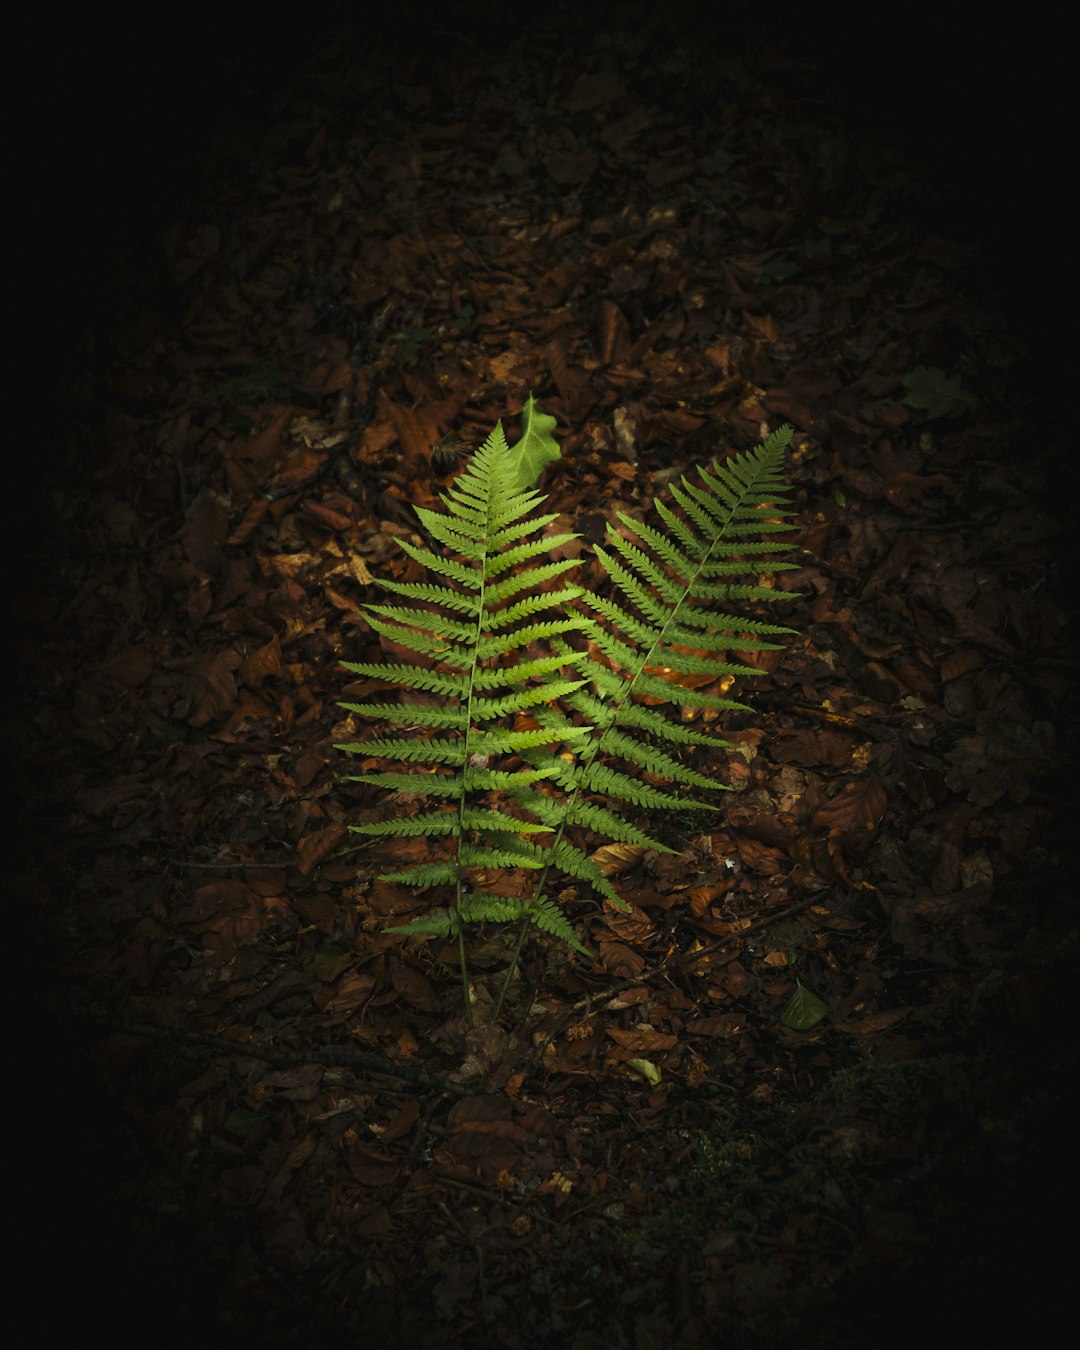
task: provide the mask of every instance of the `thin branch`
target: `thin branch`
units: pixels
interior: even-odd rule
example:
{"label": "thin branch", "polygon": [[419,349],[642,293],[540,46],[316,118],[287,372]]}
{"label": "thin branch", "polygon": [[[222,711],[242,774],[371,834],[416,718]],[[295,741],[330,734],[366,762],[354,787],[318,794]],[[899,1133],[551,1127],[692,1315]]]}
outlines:
{"label": "thin branch", "polygon": [[446,1092],[459,1090],[446,1079],[372,1053],[347,1046],[330,1044],[314,1049],[264,1046],[206,1033],[139,1023],[126,1023],[109,1019],[92,1018],[95,1023],[114,1032],[152,1040],[184,1044],[206,1048],[218,1053],[253,1058],[264,1062],[286,1064],[313,1064],[354,1067]]}

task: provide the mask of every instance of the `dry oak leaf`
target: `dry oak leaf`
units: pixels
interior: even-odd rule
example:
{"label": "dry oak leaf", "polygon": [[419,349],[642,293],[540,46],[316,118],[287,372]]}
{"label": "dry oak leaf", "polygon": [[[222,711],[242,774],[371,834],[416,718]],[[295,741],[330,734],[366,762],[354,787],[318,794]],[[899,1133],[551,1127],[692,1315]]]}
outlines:
{"label": "dry oak leaf", "polygon": [[830,835],[848,836],[858,834],[874,835],[888,807],[887,795],[879,780],[873,777],[846,784],[836,796],[819,806],[811,823],[813,828],[827,830]]}
{"label": "dry oak leaf", "polygon": [[653,1051],[673,1048],[678,1042],[678,1037],[672,1034],[659,1032],[647,1027],[626,1030],[609,1027],[605,1031],[621,1048],[631,1051]]}
{"label": "dry oak leaf", "polygon": [[303,836],[297,843],[297,852],[300,870],[309,875],[320,862],[336,849],[348,832],[347,827],[343,825],[330,825]]}

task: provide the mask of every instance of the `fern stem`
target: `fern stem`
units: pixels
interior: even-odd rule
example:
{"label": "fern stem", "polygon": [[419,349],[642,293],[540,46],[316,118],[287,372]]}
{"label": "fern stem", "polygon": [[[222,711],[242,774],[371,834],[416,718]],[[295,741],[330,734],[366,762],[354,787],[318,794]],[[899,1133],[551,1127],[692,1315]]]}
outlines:
{"label": "fern stem", "polygon": [[494,1012],[494,1019],[497,1020],[505,999],[514,973],[518,966],[525,939],[531,922],[531,917],[527,914],[518,922],[518,931],[515,946],[496,1004]]}
{"label": "fern stem", "polygon": [[458,826],[456,842],[455,881],[455,905],[458,915],[458,939],[461,976],[467,1026],[472,1029],[473,1021],[462,909],[463,904],[462,855],[465,839],[465,814],[468,792],[467,783],[470,764],[470,740],[473,728],[473,715],[476,692],[476,674],[479,663],[480,643],[484,625],[487,584],[487,566],[493,514],[492,504],[498,495],[500,477],[497,467],[488,481],[489,489],[485,506],[487,517],[482,550],[479,560],[480,587],[468,682],[464,736],[464,759],[462,769],[462,785],[458,800]]}
{"label": "fern stem", "polygon": [[[471,1029],[473,1025],[469,978],[464,936],[464,922],[459,919],[458,935],[459,957],[463,995],[465,1007],[466,1024]],[[460,867],[459,868],[456,903],[460,916],[461,900]]]}

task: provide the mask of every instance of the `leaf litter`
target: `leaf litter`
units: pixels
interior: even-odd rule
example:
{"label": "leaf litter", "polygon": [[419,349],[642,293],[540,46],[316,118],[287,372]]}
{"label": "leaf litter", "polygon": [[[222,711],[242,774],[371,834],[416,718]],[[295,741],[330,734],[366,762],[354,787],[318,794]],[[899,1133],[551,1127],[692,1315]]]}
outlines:
{"label": "leaf litter", "polygon": [[[694,68],[709,108],[684,106],[645,27],[594,45],[590,72],[559,61],[561,34],[541,24],[492,65],[460,54],[452,74],[398,80],[340,39],[301,154],[268,140],[250,178],[207,177],[165,233],[160,293],[107,357],[105,391],[87,426],[96,476],[57,484],[38,583],[22,601],[39,623],[30,662],[40,691],[17,727],[27,839],[49,824],[50,848],[21,863],[14,890],[38,929],[38,970],[74,1021],[141,1160],[131,1206],[162,1265],[192,1249],[220,1328],[316,1339],[363,1326],[376,1344],[407,1344],[425,1315],[447,1345],[468,1328],[511,1350],[560,1338],[572,1345],[844,1344],[844,1292],[956,1274],[949,1242],[980,1252],[979,1205],[997,1196],[1060,1090],[1023,1069],[1021,1047],[1051,1034],[1055,966],[1075,939],[1056,877],[1055,775],[1061,772],[1069,651],[1055,559],[1063,540],[1037,489],[1048,462],[1008,455],[1015,339],[995,316],[955,297],[971,243],[917,227],[919,186],[894,149],[867,141],[798,72],[750,51],[712,74]],[[414,537],[413,506],[436,506],[455,459],[431,448],[457,434],[470,446],[532,391],[558,417],[563,455],[544,481],[561,520],[586,536],[725,444],[745,448],[783,419],[797,426],[792,468],[801,505],[800,642],[762,671],[753,719],[733,720],[707,770],[735,788],[715,824],[664,825],[677,857],[612,846],[600,852],[633,907],[590,914],[595,966],[540,947],[511,990],[517,1025],[466,1027],[457,1010],[453,951],[436,940],[404,948],[381,931],[414,901],[376,873],[433,857],[423,837],[356,845],[346,827],[375,806],[366,788],[346,784],[333,744],[356,731],[336,708],[338,659],[394,659],[358,616],[376,575],[416,580],[396,540]],[[477,943],[475,1012],[489,1009],[510,949],[497,931]],[[359,76],[382,115],[357,136],[348,89]],[[374,360],[360,361],[363,331],[390,315]]]}

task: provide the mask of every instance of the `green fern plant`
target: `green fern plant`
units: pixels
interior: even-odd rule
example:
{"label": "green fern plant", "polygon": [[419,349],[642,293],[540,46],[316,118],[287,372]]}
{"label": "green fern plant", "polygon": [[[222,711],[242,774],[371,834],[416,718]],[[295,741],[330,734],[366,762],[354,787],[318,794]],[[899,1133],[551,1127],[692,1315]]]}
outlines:
{"label": "green fern plant", "polygon": [[[786,596],[766,583],[789,564],[775,558],[789,524],[782,467],[791,427],[782,428],[755,450],[713,465],[671,491],[678,510],[656,504],[667,533],[619,513],[626,535],[609,526],[609,549],[594,550],[620,598],[602,596],[560,580],[576,561],[544,561],[573,534],[537,535],[557,517],[534,514],[545,498],[531,487],[544,464],[559,454],[550,432],[555,423],[527,400],[521,441],[511,450],[499,424],[443,499],[445,513],[417,508],[421,523],[446,552],[440,554],[401,540],[404,550],[438,580],[381,583],[412,603],[364,605],[369,624],[384,640],[414,653],[419,663],[343,663],[349,671],[399,686],[426,701],[342,704],[357,716],[411,728],[411,735],[339,745],[345,752],[413,767],[355,775],[354,780],[429,801],[431,809],[351,827],[372,836],[419,835],[446,842],[441,857],[381,877],[407,886],[449,886],[451,901],[393,929],[398,934],[456,936],[468,1017],[472,1021],[464,931],[476,923],[518,921],[518,940],[498,999],[501,1006],[528,931],[534,925],[585,957],[591,955],[545,886],[551,868],[587,884],[618,907],[627,908],[601,867],[567,836],[568,829],[671,853],[634,819],[660,808],[717,808],[678,790],[724,787],[664,749],[727,744],[665,715],[661,707],[737,709],[746,705],[687,687],[685,677],[725,681],[758,673],[727,655],[779,646],[771,639],[794,630],[717,609],[726,602],[769,602]],[[527,899],[509,880],[523,872],[536,874]]]}

